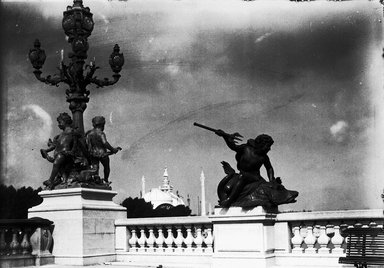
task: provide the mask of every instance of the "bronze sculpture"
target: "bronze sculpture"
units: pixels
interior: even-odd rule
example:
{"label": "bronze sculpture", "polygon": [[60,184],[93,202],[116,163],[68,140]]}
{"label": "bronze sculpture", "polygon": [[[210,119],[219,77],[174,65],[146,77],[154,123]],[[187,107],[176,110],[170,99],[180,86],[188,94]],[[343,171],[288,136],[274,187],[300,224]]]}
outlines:
{"label": "bronze sculpture", "polygon": [[[62,133],[56,136],[53,140],[49,139],[48,144],[48,148],[40,150],[42,157],[46,159],[53,164],[51,174],[48,180],[44,181],[44,185],[51,189],[52,189],[61,182],[60,177],[64,178],[66,181],[69,175],[67,172],[69,165],[73,164],[77,142],[77,138],[72,127],[72,120],[70,116],[66,113],[61,113],[57,119],[58,123],[58,127],[62,130]],[[54,150],[54,155],[52,158],[48,153]]]}
{"label": "bronze sculpture", "polygon": [[[63,131],[52,140],[50,138],[47,144],[49,148],[40,150],[42,157],[53,163],[52,171],[49,179],[43,182],[47,189],[75,187],[87,187],[107,189],[110,188],[108,179],[110,174],[109,155],[117,153],[122,148],[118,147],[114,148],[108,142],[104,133],[105,119],[103,116],[95,116],[92,121],[94,128],[86,133],[85,137],[78,131],[73,128],[73,122],[70,116],[66,113],[62,113],[57,117],[58,127]],[[99,174],[99,163],[101,162],[104,168],[104,183]],[[48,154],[52,151],[54,151],[53,157]]]}
{"label": "bronze sculpture", "polygon": [[[87,52],[89,48],[88,39],[92,32],[94,27],[93,15],[88,7],[83,7],[83,0],[73,0],[73,6],[68,6],[63,13],[62,26],[73,51],[68,54],[70,64],[64,64],[63,51],[59,69],[59,73],[54,75],[42,76],[42,68],[46,59],[45,51],[41,47],[40,41],[36,39],[34,46],[29,53],[29,58],[34,69],[33,73],[38,80],[47,84],[57,86],[61,83],[65,83],[67,87],[65,91],[67,101],[72,114],[72,118],[67,114],[58,116],[59,128],[63,129],[63,133],[48,141],[48,149],[42,149],[41,153],[44,158],[53,163],[52,171],[49,179],[44,182],[48,189],[75,187],[86,187],[106,189],[111,189],[109,182],[103,182],[98,175],[100,160],[104,167],[104,180],[108,181],[109,171],[109,160],[108,156],[96,157],[91,155],[87,148],[84,130],[83,114],[89,101],[90,90],[86,87],[91,84],[101,87],[113,85],[120,79],[120,72],[124,63],[124,58],[117,43],[113,48],[109,61],[110,67],[114,73],[111,80],[107,78],[99,79],[94,75],[98,67],[93,60],[86,64]],[[109,149],[111,153],[116,153],[118,148]],[[53,158],[47,153],[55,150]]]}
{"label": "bronze sculpture", "polygon": [[[296,202],[295,198],[298,196],[298,192],[285,189],[279,177],[275,178],[274,171],[267,153],[269,152],[274,141],[269,135],[262,134],[253,139],[249,139],[246,143],[238,145],[237,142],[244,138],[239,133],[229,134],[219,129],[215,129],[196,123],[193,125],[215,132],[218,136],[223,137],[228,147],[237,153],[235,156],[237,163],[238,174],[226,161],[221,162],[225,173],[227,174],[220,182],[217,189],[219,200],[219,205],[223,207],[237,206],[244,207],[251,207],[262,206],[266,208],[277,208],[278,205],[283,204]],[[268,183],[260,174],[260,169],[263,165],[266,169],[268,178]]]}
{"label": "bronze sculpture", "polygon": [[99,163],[103,164],[104,172],[104,180],[107,184],[109,182],[108,180],[110,172],[109,155],[117,153],[122,147],[117,147],[115,148],[111,146],[107,140],[104,132],[105,122],[105,118],[102,116],[97,116],[92,119],[92,123],[94,128],[90,130],[85,134],[88,151],[90,155],[90,161],[91,165],[95,167],[98,173],[99,167]]}

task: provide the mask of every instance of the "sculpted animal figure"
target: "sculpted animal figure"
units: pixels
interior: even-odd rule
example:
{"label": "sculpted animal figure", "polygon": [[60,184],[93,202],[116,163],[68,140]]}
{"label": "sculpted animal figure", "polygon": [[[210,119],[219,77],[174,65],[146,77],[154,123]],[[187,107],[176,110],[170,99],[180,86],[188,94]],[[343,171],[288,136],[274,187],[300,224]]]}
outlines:
{"label": "sculpted animal figure", "polygon": [[[279,205],[284,204],[292,203],[296,202],[295,198],[298,196],[298,192],[294,191],[288,190],[283,186],[279,177],[278,176],[275,180],[268,182],[264,180],[260,183],[255,181],[247,183],[244,186],[239,192],[234,200],[230,204],[230,206],[251,207],[262,206],[266,208],[273,208]],[[227,162],[223,161],[222,163],[224,170],[227,175],[220,182],[217,188],[217,192],[219,199],[219,203],[222,204],[221,200],[228,200],[228,198],[235,191],[234,187],[240,179],[240,174],[235,172],[235,171]]]}
{"label": "sculpted animal figure", "polygon": [[[195,125],[215,132],[219,136],[223,138],[229,148],[235,152],[235,158],[237,162],[237,168],[239,172],[236,172],[228,163],[223,161],[222,163],[226,176],[220,182],[217,189],[219,200],[219,205],[223,207],[237,206],[244,207],[254,207],[258,206],[271,207],[276,207],[281,204],[296,202],[295,198],[298,196],[298,192],[288,190],[283,186],[280,177],[275,178],[273,167],[267,154],[271,149],[271,147],[274,142],[271,136],[264,134],[259,135],[254,139],[249,139],[245,144],[237,144],[243,137],[239,133],[229,134],[220,129],[216,130],[206,126],[195,123]],[[262,166],[267,170],[268,182],[260,175],[260,170]]]}

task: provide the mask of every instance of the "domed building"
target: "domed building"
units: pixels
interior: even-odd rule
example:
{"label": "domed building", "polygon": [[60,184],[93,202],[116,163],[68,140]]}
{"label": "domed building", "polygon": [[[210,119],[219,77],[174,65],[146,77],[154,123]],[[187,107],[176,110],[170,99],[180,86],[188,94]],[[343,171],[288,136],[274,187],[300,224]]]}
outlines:
{"label": "domed building", "polygon": [[152,188],[149,192],[145,193],[145,179],[143,176],[142,181],[142,189],[143,197],[146,202],[151,202],[154,208],[155,209],[160,206],[171,206],[175,207],[179,205],[185,205],[184,201],[183,200],[179,195],[175,194],[172,192],[173,188],[168,178],[168,173],[167,168],[165,168],[163,176],[163,184],[157,188]]}

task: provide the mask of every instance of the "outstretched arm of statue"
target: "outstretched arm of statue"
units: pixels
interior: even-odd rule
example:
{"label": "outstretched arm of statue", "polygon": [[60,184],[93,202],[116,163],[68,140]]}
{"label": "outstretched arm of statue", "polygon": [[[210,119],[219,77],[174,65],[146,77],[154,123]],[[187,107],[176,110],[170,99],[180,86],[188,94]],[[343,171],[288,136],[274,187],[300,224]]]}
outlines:
{"label": "outstretched arm of statue", "polygon": [[123,149],[120,147],[115,147],[111,146],[107,141],[108,147],[108,149],[114,154],[115,154],[119,151]]}
{"label": "outstretched arm of statue", "polygon": [[49,149],[40,149],[40,152],[43,158],[52,163],[54,162],[54,158],[49,155],[48,152],[52,151]]}
{"label": "outstretched arm of statue", "polygon": [[274,170],[270,162],[270,160],[268,156],[267,155],[264,163],[265,169],[266,167],[267,174],[269,181],[271,181],[275,180],[274,174]]}
{"label": "outstretched arm of statue", "polygon": [[118,152],[118,151],[122,149],[121,147],[116,147],[116,148],[110,145],[111,144],[107,141],[105,133],[103,133],[102,136],[102,141],[106,149],[107,149],[114,154]]}
{"label": "outstretched arm of statue", "polygon": [[53,143],[52,139],[49,139],[47,144],[48,148],[46,149],[40,149],[40,152],[43,158],[48,160],[49,162],[53,163],[54,159],[54,158],[49,155],[48,153],[54,150],[55,150],[56,147],[54,141]]}
{"label": "outstretched arm of statue", "polygon": [[238,145],[237,142],[242,140],[243,136],[238,133],[238,132],[231,134],[229,134],[220,129],[219,129],[215,131],[215,134],[221,137],[223,137],[228,147],[233,150],[236,151],[240,150],[241,146],[242,145]]}
{"label": "outstretched arm of statue", "polygon": [[274,170],[272,167],[268,169],[267,172],[268,177],[269,181],[273,181],[275,179],[274,174]]}

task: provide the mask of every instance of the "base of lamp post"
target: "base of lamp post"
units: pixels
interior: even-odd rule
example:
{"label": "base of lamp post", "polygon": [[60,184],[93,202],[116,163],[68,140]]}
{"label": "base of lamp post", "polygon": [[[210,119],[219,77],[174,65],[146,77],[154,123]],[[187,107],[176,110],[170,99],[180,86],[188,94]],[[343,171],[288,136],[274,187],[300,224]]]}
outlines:
{"label": "base of lamp post", "polygon": [[53,240],[53,248],[52,255],[54,256],[56,264],[69,265],[88,265],[112,261],[116,260],[115,245],[115,230],[114,221],[117,219],[126,218],[126,208],[116,204],[111,200],[117,193],[113,191],[81,188],[65,189],[39,192],[39,194],[43,199],[43,203],[38,206],[29,209],[28,217],[41,217],[53,221],[54,225],[54,229],[52,234]]}

